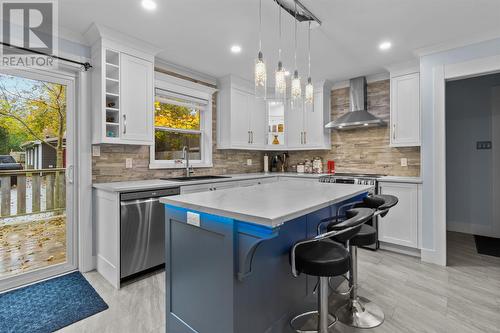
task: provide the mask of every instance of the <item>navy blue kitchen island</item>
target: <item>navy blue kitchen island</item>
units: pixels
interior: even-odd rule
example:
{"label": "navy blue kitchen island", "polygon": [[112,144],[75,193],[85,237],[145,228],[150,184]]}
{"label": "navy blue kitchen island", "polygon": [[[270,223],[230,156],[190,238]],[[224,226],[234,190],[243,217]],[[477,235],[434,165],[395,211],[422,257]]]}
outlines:
{"label": "navy blue kitchen island", "polygon": [[289,252],[294,242],[315,236],[318,222],[324,218],[335,215],[338,206],[351,201],[356,201],[367,195],[370,186],[340,184],[328,184],[305,181],[283,181],[257,186],[166,197],[159,200],[166,205],[166,333],[196,332],[201,333],[221,333],[292,332],[288,321],[296,314],[316,308],[316,297],[311,293],[318,279],[304,275],[294,278],[291,273]]}

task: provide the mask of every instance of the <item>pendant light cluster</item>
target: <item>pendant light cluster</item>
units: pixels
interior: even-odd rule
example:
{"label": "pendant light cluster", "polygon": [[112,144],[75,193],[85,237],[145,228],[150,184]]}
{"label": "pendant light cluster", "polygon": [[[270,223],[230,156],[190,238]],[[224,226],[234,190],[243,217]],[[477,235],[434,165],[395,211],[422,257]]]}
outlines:
{"label": "pendant light cluster", "polygon": [[[311,21],[308,22],[308,76],[303,95],[302,83],[297,64],[298,29],[297,8],[297,1],[294,1],[294,8],[293,12],[294,18],[294,69],[290,87],[290,95],[291,108],[294,110],[302,110],[304,106],[313,105],[314,90],[311,75],[311,42],[310,38],[311,28]],[[259,50],[257,58],[255,62],[255,94],[257,98],[267,99],[267,75],[266,66],[262,51],[262,0],[259,0]],[[278,63],[277,68],[274,74],[275,82],[275,94],[274,99],[283,100],[287,100],[287,74],[282,61],[282,7],[277,0],[279,9],[278,16],[278,34],[279,38],[278,53]],[[291,13],[291,10],[286,10]]]}

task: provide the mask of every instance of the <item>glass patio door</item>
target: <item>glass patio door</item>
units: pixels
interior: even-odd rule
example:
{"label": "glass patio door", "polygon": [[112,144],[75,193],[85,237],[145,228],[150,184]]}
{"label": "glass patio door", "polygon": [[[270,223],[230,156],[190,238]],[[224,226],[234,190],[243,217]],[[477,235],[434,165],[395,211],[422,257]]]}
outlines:
{"label": "glass patio door", "polygon": [[0,291],[30,283],[76,269],[76,230],[73,217],[74,211],[73,189],[74,170],[73,166],[74,152],[74,78],[63,74],[49,71],[29,69],[0,69]]}

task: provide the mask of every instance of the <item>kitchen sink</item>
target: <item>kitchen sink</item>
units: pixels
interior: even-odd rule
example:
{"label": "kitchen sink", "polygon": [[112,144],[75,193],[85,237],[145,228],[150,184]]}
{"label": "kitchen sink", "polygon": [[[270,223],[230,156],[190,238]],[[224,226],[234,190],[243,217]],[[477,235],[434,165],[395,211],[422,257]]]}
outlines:
{"label": "kitchen sink", "polygon": [[210,175],[206,175],[204,176],[198,176],[178,177],[164,178],[160,178],[161,180],[176,181],[187,181],[202,180],[219,179],[228,178],[232,178],[229,176],[222,176]]}

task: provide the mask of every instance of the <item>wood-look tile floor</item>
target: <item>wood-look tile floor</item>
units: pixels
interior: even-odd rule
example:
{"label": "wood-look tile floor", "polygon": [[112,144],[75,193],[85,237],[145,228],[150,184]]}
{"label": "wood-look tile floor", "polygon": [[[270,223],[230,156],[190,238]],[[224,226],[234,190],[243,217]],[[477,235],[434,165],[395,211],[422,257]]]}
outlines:
{"label": "wood-look tile floor", "polygon": [[[360,294],[372,300],[383,308],[386,318],[383,326],[370,330],[356,330],[338,323],[331,332],[394,332],[443,333],[500,332],[500,258],[485,256],[477,254],[472,236],[458,233],[448,233],[448,267],[444,267],[423,263],[419,259],[385,251],[375,251],[359,250],[359,264]],[[161,272],[117,290],[112,287],[97,273],[93,272],[84,275],[108,304],[110,309],[67,327],[59,332],[114,332],[112,333],[164,332],[165,318],[165,274]],[[331,312],[344,301],[337,299],[332,301]]]}

